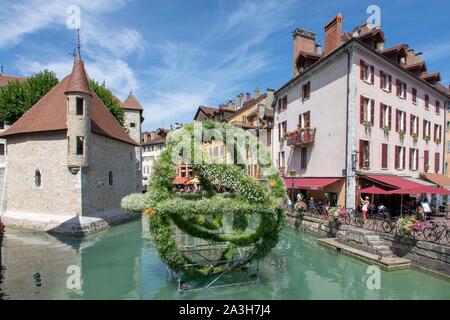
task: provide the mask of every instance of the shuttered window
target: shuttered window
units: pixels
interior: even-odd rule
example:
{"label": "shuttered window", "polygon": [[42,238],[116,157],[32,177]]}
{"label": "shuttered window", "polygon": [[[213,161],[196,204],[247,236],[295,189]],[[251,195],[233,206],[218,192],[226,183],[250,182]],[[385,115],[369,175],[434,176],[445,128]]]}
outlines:
{"label": "shuttered window", "polygon": [[427,172],[428,172],[429,168],[429,152],[430,151],[426,150],[424,152],[424,171]]}
{"label": "shuttered window", "polygon": [[435,173],[439,173],[440,169],[439,166],[440,168],[440,153],[435,153]]}
{"label": "shuttered window", "polygon": [[388,144],[383,143],[382,145],[381,152],[381,168],[384,169],[388,169]]}
{"label": "shuttered window", "polygon": [[301,168],[302,170],[306,170],[307,168],[307,147],[302,147],[301,150]]}

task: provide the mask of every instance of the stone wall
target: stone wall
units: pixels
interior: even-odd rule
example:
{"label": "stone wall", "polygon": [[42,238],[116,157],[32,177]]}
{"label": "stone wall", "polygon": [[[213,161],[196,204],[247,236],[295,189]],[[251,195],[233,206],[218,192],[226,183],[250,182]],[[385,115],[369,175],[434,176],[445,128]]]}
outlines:
{"label": "stone wall", "polygon": [[[8,138],[8,152],[6,178],[6,188],[7,212],[52,214],[70,216],[81,215],[81,170],[74,176],[67,168],[67,142],[65,130],[51,133],[38,133],[24,136],[20,135]],[[36,187],[34,179],[36,169],[41,172],[41,187]]]}
{"label": "stone wall", "polygon": [[394,235],[382,233],[378,233],[380,236],[391,249],[396,256],[403,257],[411,260],[413,264],[427,270],[448,276],[450,276],[450,247],[425,241],[416,240],[400,239],[396,238]]}
{"label": "stone wall", "polygon": [[[389,247],[396,256],[406,258],[410,260],[414,266],[442,275],[450,277],[450,247],[448,246],[422,241],[400,239],[392,235],[383,233],[376,233]],[[299,229],[305,230],[314,234],[319,237],[330,238],[342,238],[354,233],[347,233],[349,226],[343,225],[338,228],[335,224],[329,221],[309,216],[301,217],[287,217],[287,224]]]}
{"label": "stone wall", "polygon": [[[140,185],[137,176],[135,146],[99,135],[93,134],[91,137],[91,143],[90,166],[84,171],[83,180],[83,216],[101,216],[105,213],[120,208],[120,202],[123,197],[132,193],[140,192]],[[112,171],[113,181],[113,185],[109,186],[109,172]]]}

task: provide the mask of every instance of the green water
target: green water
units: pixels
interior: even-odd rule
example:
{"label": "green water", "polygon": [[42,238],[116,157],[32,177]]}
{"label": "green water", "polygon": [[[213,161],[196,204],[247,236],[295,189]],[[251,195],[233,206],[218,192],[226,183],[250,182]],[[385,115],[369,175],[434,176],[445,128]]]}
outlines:
{"label": "green water", "polygon": [[[3,270],[0,279],[0,297],[8,299],[450,299],[450,281],[413,269],[391,272],[381,271],[380,290],[367,288],[367,269],[369,265],[352,258],[319,246],[315,237],[289,228],[284,230],[280,243],[270,256],[260,263],[260,282],[248,286],[213,289],[194,294],[182,295],[178,294],[176,281],[170,279],[164,265],[157,256],[146,228],[141,221],[135,221],[80,240],[53,236],[41,233],[33,233],[15,230],[8,230],[3,242],[2,259]],[[67,280],[70,275],[65,272],[70,265],[79,267],[82,280],[82,290],[68,289]]]}

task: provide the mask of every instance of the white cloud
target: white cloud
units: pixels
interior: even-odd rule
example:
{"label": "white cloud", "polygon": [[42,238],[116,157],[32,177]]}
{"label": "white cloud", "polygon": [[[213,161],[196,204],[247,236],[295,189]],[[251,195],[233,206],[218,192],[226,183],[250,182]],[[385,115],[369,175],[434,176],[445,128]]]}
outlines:
{"label": "white cloud", "polygon": [[[89,59],[85,60],[85,66],[89,77],[100,83],[105,82],[107,87],[111,89],[114,93],[116,95],[123,100],[129,93],[129,91],[138,87],[138,83],[131,68],[126,63],[119,59],[98,58],[94,61]],[[21,57],[17,63],[17,65],[22,74],[30,74],[47,69],[54,71],[60,80],[71,72],[73,64],[73,59],[67,57],[63,60],[46,63],[42,63],[36,60],[32,61]]]}
{"label": "white cloud", "polygon": [[[133,29],[125,26],[116,25],[105,18],[104,14],[122,8],[129,0],[67,0],[59,1],[27,0],[16,3],[12,2],[4,6],[5,14],[0,17],[0,48],[13,46],[21,42],[29,35],[41,32],[47,29],[61,28],[61,30],[67,29],[66,22],[68,17],[67,8],[73,4],[80,6],[81,12],[81,29],[82,55],[86,62],[86,68],[91,78],[100,82],[105,81],[115,94],[122,98],[126,96],[130,89],[138,90],[138,84],[133,71],[125,60],[128,55],[135,53],[141,56],[144,52],[145,42],[140,33]],[[52,57],[45,54],[41,56],[27,54],[19,53],[16,68],[23,74],[34,73],[46,68],[55,72],[60,79],[71,72],[73,60],[64,52]]]}
{"label": "white cloud", "polygon": [[[152,48],[161,55],[161,63],[149,69],[147,75],[155,78],[153,85],[154,90],[148,93],[143,100],[147,115],[144,124],[144,129],[161,126],[164,120],[165,124],[183,121],[192,121],[195,112],[199,104],[208,105],[215,102],[231,99],[242,90],[242,85],[245,81],[263,71],[270,66],[270,45],[266,42],[268,37],[274,32],[286,26],[285,16],[294,0],[290,0],[282,5],[276,0],[267,0],[261,1],[247,0],[239,3],[234,11],[228,12],[211,27],[212,32],[196,42],[186,42],[170,39]],[[236,44],[222,50],[218,49],[225,42]]]}

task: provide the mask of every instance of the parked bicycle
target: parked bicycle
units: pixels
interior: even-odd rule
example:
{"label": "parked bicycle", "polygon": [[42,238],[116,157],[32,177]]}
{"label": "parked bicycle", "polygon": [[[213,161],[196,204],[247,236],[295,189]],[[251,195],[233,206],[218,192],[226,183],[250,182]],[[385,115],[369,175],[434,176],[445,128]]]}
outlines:
{"label": "parked bicycle", "polygon": [[359,227],[364,227],[368,220],[364,221],[364,219],[363,215],[356,210],[354,209],[348,209],[347,208],[346,213],[344,218],[345,224],[349,225],[353,225]]}
{"label": "parked bicycle", "polygon": [[436,242],[441,241],[439,240],[444,239],[448,242],[450,242],[450,230],[447,224],[447,220],[443,223],[437,223],[433,221],[430,221],[430,226],[425,228],[423,231],[423,235],[426,240]]}

